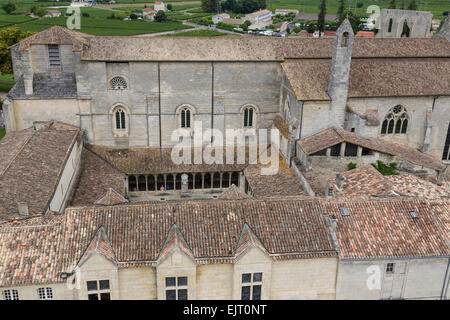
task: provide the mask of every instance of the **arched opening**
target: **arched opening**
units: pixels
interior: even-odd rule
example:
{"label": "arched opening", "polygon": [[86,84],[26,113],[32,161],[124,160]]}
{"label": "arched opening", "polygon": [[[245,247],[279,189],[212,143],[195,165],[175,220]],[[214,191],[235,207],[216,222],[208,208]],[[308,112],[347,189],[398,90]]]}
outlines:
{"label": "arched opening", "polygon": [[231,175],[231,184],[234,184],[235,186],[239,186],[239,173],[237,172],[233,172]]}
{"label": "arched opening", "polygon": [[341,43],[341,47],[347,47],[348,43],[349,32],[348,34],[348,32],[344,32],[342,36]]}
{"label": "arched opening", "polygon": [[147,182],[146,181],[146,177],[144,175],[140,175],[138,178],[138,191],[147,191],[147,185],[146,187]]}
{"label": "arched opening", "polygon": [[244,110],[244,118],[243,120],[245,129],[246,128],[252,128],[254,124],[254,108],[249,106],[246,106]]}
{"label": "arched opening", "polygon": [[155,179],[154,175],[148,175],[147,178],[147,187],[148,191],[156,191],[155,180]]}
{"label": "arched opening", "polygon": [[388,27],[388,31],[389,33],[392,32],[393,20],[394,19],[390,18]]}
{"label": "arched opening", "polygon": [[410,29],[406,20],[405,20],[403,24],[403,28],[402,30],[401,37],[410,37]]}
{"label": "arched opening", "polygon": [[388,128],[388,132],[386,133],[391,134],[393,133],[394,124],[394,120],[392,118],[390,121],[389,119]]}
{"label": "arched opening", "polygon": [[406,134],[408,125],[409,118],[406,109],[401,105],[397,105],[390,109],[382,123],[381,128],[381,134]]}
{"label": "arched opening", "polygon": [[387,132],[388,121],[389,120],[385,119],[382,124],[381,130],[381,134],[386,134]]}
{"label": "arched opening", "polygon": [[226,173],[223,173],[222,178],[222,188],[227,188],[231,185],[229,183],[230,176],[228,172],[224,172]]}
{"label": "arched opening", "polygon": [[196,173],[195,176],[195,189],[202,189],[202,174],[200,173]]}
{"label": "arched opening", "polygon": [[181,115],[180,113],[181,119],[181,128],[187,128],[185,129],[191,128],[191,112],[189,108],[185,107],[181,110]]}
{"label": "arched opening", "polygon": [[188,174],[188,189],[193,189],[194,185],[193,176],[192,174]]}
{"label": "arched opening", "polygon": [[136,177],[134,176],[129,176],[128,179],[128,189],[130,192],[134,192],[137,191],[137,184]]}
{"label": "arched opening", "polygon": [[204,176],[204,188],[212,188],[211,177],[211,173],[205,173]]}
{"label": "arched opening", "polygon": [[172,174],[168,174],[166,177],[166,190],[174,190],[175,187],[174,182],[174,176]]}
{"label": "arched opening", "polygon": [[110,81],[110,85],[111,89],[116,90],[122,90],[127,88],[127,84],[126,80],[123,77],[119,76],[115,76],[117,77],[113,77]]}
{"label": "arched opening", "polygon": [[126,129],[126,115],[124,109],[120,108],[117,108],[115,112],[115,116],[116,130],[122,130]]}
{"label": "arched opening", "polygon": [[161,174],[160,173],[157,177],[157,186],[158,190],[160,190],[161,191],[167,189],[164,187],[166,187],[165,185],[164,176]]}
{"label": "arched opening", "polygon": [[220,173],[217,172],[213,174],[213,188],[220,188]]}
{"label": "arched opening", "polygon": [[405,134],[407,132],[408,120],[409,119],[405,119],[402,121],[402,125],[401,134]]}
{"label": "arched opening", "polygon": [[183,174],[176,174],[175,177],[175,186],[176,190],[181,190],[181,175]]}

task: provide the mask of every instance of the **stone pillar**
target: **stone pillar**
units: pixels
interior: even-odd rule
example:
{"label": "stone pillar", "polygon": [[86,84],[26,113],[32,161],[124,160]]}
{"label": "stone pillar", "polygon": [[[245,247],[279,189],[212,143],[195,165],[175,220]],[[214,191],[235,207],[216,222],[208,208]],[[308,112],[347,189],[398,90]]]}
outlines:
{"label": "stone pillar", "polygon": [[188,194],[188,175],[184,173],[181,177],[181,194],[184,195]]}
{"label": "stone pillar", "polygon": [[342,142],[340,146],[340,157],[345,157],[346,142]]}
{"label": "stone pillar", "polygon": [[146,189],[146,191],[149,191],[148,184],[148,175],[144,175],[145,179]]}
{"label": "stone pillar", "polygon": [[329,158],[330,158],[331,154],[331,148],[327,148],[326,151],[326,157]]}
{"label": "stone pillar", "polygon": [[362,156],[362,152],[363,148],[360,146],[358,146],[357,149],[357,156],[358,160],[360,160]]}
{"label": "stone pillar", "polygon": [[223,173],[222,172],[218,173],[220,174],[220,188],[222,188],[222,179]]}
{"label": "stone pillar", "polygon": [[202,180],[202,189],[204,189],[204,175],[206,174],[202,173],[201,172]]}
{"label": "stone pillar", "polygon": [[239,187],[241,191],[245,192],[245,177],[244,172],[240,172],[239,175]]}
{"label": "stone pillar", "polygon": [[168,175],[164,174],[164,187],[165,191],[167,188],[167,176]]}

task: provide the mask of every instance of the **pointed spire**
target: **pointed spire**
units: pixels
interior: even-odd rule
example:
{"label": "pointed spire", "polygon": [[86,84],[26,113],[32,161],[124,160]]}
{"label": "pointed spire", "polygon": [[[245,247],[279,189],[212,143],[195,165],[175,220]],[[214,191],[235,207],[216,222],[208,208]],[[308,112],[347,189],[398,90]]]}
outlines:
{"label": "pointed spire", "polygon": [[187,243],[181,231],[177,225],[173,224],[171,228],[169,229],[167,237],[160,251],[158,258],[157,257],[158,262],[168,256],[176,249],[180,250],[194,261],[195,261],[194,255],[191,249]]}
{"label": "pointed spire", "polygon": [[237,258],[247,251],[248,249],[252,247],[256,247],[258,248],[266,254],[269,255],[268,251],[267,250],[259,239],[247,223],[244,223],[243,228],[242,226],[241,232],[235,252],[235,258]]}
{"label": "pointed spire", "polygon": [[113,249],[106,232],[105,228],[102,225],[97,231],[84,253],[77,264],[78,268],[82,265],[94,254],[100,254],[113,263],[116,264],[118,260]]}

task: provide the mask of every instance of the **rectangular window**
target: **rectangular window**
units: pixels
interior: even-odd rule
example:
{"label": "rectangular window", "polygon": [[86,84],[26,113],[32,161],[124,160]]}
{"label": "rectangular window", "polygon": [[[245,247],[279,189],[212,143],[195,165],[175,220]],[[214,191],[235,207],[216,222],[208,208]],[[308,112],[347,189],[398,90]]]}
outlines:
{"label": "rectangular window", "polygon": [[3,296],[4,300],[19,300],[19,298],[18,291],[13,289],[11,290],[3,290]]}
{"label": "rectangular window", "polygon": [[167,277],[165,278],[166,294],[166,300],[188,300],[188,291],[187,284],[188,286],[188,281],[187,277],[183,276],[184,277]]}
{"label": "rectangular window", "polygon": [[242,274],[242,278],[241,299],[244,300],[261,300],[262,282],[262,273],[260,272],[258,273],[248,273]]}
{"label": "rectangular window", "polygon": [[388,263],[386,267],[386,273],[388,274],[392,274],[394,273],[394,269],[395,265],[394,263]]}
{"label": "rectangular window", "polygon": [[48,287],[44,288],[39,288],[38,290],[38,294],[39,300],[51,300],[53,299],[53,295],[52,288]]}
{"label": "rectangular window", "polygon": [[448,129],[444,145],[443,156],[442,155],[442,160],[450,160],[450,122],[448,128]]}
{"label": "rectangular window", "polygon": [[109,280],[93,280],[91,281],[87,281],[88,300],[111,300],[110,291],[110,285]]}
{"label": "rectangular window", "polygon": [[49,62],[49,66],[51,70],[61,70],[60,54],[59,49],[59,45],[48,45]]}

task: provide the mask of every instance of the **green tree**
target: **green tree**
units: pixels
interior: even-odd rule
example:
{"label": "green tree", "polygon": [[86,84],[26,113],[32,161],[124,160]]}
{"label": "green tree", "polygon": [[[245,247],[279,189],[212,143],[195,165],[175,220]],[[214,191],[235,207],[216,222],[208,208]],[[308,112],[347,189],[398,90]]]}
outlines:
{"label": "green tree", "polygon": [[389,7],[389,9],[396,9],[396,1],[394,0],[390,0]]}
{"label": "green tree", "polygon": [[307,29],[306,29],[308,33],[314,33],[315,29],[315,24],[314,22],[310,22],[307,27]]}
{"label": "green tree", "polygon": [[201,8],[202,8],[204,12],[216,12],[216,1],[220,1],[218,0],[201,0]]}
{"label": "green tree", "polygon": [[172,11],[173,7],[172,4],[168,4],[167,7],[168,10],[171,11]]}
{"label": "green tree", "polygon": [[339,21],[343,21],[345,17],[343,16],[345,9],[345,7],[344,0],[339,0],[339,6],[338,10],[337,15]]}
{"label": "green tree", "polygon": [[7,2],[9,3],[6,3],[2,5],[2,9],[8,14],[10,14],[17,9],[15,4],[11,2]]}
{"label": "green tree", "polygon": [[409,5],[408,8],[410,10],[417,10],[417,5],[415,1],[416,0],[412,0]]}
{"label": "green tree", "polygon": [[45,8],[37,6],[33,6],[31,9],[31,12],[36,15],[40,17],[42,17],[47,14],[47,10]]}
{"label": "green tree", "polygon": [[[355,34],[362,29],[360,28],[361,22],[361,18],[355,14],[351,11],[346,11],[344,14],[344,19],[348,17],[348,19],[352,27],[353,31]],[[339,21],[339,24],[343,23],[341,22],[343,21]]]}
{"label": "green tree", "polygon": [[159,22],[164,22],[168,20],[167,17],[166,13],[162,10],[160,10],[155,14],[154,19],[154,21]]}
{"label": "green tree", "polygon": [[293,31],[294,33],[298,33],[301,32],[301,28],[299,27],[294,27]]}
{"label": "green tree", "polygon": [[5,28],[0,31],[0,72],[8,74],[13,72],[12,68],[12,64],[10,50],[7,48],[13,45],[25,38],[33,34],[32,32],[25,32],[21,31],[18,27],[12,27],[10,28]]}
{"label": "green tree", "polygon": [[321,0],[320,6],[319,7],[320,11],[318,17],[317,26],[319,31],[322,32],[324,31],[325,27],[325,23],[326,5],[326,0]]}

